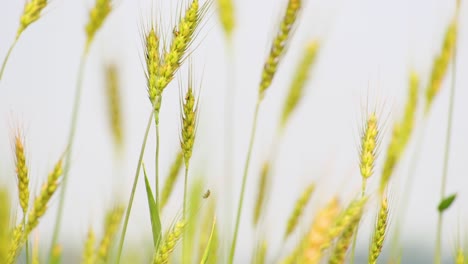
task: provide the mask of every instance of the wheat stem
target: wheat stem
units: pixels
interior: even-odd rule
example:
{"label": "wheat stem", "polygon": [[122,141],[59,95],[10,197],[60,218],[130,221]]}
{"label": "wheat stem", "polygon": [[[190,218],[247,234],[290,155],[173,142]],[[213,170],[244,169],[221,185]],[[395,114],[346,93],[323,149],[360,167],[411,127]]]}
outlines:
{"label": "wheat stem", "polygon": [[69,172],[71,163],[71,159],[73,148],[74,139],[76,131],[82,91],[83,76],[88,54],[85,50],[81,57],[79,66],[77,83],[76,84],[74,101],[72,111],[72,116],[70,128],[67,145],[67,152],[62,182],[62,186],[60,191],[60,195],[57,216],[56,214],[56,219],[49,254],[49,260],[52,255],[52,251],[57,242],[60,230],[64,206],[66,189],[67,185]]}
{"label": "wheat stem", "polygon": [[[159,200],[159,160],[160,144],[160,140],[159,121],[159,111],[155,111],[154,117],[156,130],[156,144],[155,163],[155,200],[156,198],[158,202]],[[159,203],[160,202],[156,203],[159,204]]]}
{"label": "wheat stem", "polygon": [[[442,177],[440,193],[441,199],[444,199],[446,191],[446,185],[448,174],[448,170],[450,151],[452,132],[453,114],[455,94],[456,82],[456,59],[457,47],[455,44],[454,49],[452,63],[452,79],[450,92],[449,105],[447,124],[446,134],[446,138],[444,154],[443,172]],[[443,212],[439,210],[437,225],[436,252],[435,250],[435,263],[441,263],[441,240],[442,232],[443,216]]]}
{"label": "wheat stem", "polygon": [[[226,208],[234,208],[234,193],[231,187],[234,181],[233,174],[233,147],[235,144],[234,129],[235,131],[235,119],[234,115],[235,111],[235,95],[236,97],[235,89],[236,85],[235,84],[235,61],[234,44],[232,38],[228,36],[226,54],[228,58],[226,75],[227,77],[227,81],[224,100],[224,116],[225,114],[224,123],[224,172],[226,184],[225,186],[226,196]],[[231,209],[227,209],[225,212],[227,219],[232,219],[233,214]],[[229,225],[227,227],[230,231],[232,227],[231,221],[228,221]]]}
{"label": "wheat stem", "polygon": [[6,55],[2,64],[2,66],[0,72],[0,80],[1,82],[6,66],[6,65],[11,54],[18,41],[18,38],[15,38],[14,42],[11,45]]}
{"label": "wheat stem", "polygon": [[229,264],[233,264],[234,258],[239,227],[242,209],[245,191],[246,185],[247,176],[249,168],[253,146],[254,141],[257,127],[257,123],[260,105],[261,103],[261,96],[257,101],[255,110],[254,115],[253,124],[250,137],[250,141],[246,158],[242,181],[241,192],[239,198],[239,204],[238,204],[236,220],[234,232],[229,258]]}
{"label": "wheat stem", "polygon": [[[183,205],[183,220],[186,224],[187,222],[187,200],[188,194],[187,196],[188,188],[188,176],[189,166],[185,165],[184,182],[184,186]],[[189,252],[188,247],[191,246],[187,244],[188,240],[186,238],[186,232],[184,232],[183,237],[182,249],[183,255],[183,263],[188,263],[189,254],[186,253]]]}
{"label": "wheat stem", "polygon": [[133,202],[134,197],[136,190],[137,184],[142,163],[145,150],[146,144],[154,115],[154,111],[152,111],[149,118],[140,151],[139,158],[135,174],[131,193],[125,214],[125,217],[121,235],[120,238],[116,262],[118,264],[120,263],[121,256],[127,228]]}

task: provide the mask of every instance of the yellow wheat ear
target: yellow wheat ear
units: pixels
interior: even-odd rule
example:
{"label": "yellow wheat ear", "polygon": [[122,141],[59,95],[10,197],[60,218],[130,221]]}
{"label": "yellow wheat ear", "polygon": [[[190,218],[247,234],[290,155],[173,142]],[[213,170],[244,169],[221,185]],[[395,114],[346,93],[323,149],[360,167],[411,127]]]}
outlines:
{"label": "yellow wheat ear", "polygon": [[378,213],[375,225],[374,232],[371,243],[369,253],[369,264],[376,264],[382,250],[388,227],[389,218],[388,198],[384,195],[382,195],[380,203],[380,207]]}
{"label": "yellow wheat ear", "polygon": [[8,253],[9,248],[8,247],[10,236],[10,201],[8,193],[6,189],[0,187],[0,263],[5,263],[7,259]]}
{"label": "yellow wheat ear", "polygon": [[153,264],[165,264],[169,263],[170,256],[174,250],[177,244],[183,235],[186,224],[184,221],[178,221],[174,226],[168,233],[160,245],[153,259]]}
{"label": "yellow wheat ear", "polygon": [[121,88],[119,80],[119,71],[117,65],[113,64],[108,64],[105,69],[106,73],[106,98],[108,109],[109,118],[109,122],[112,134],[116,147],[121,150],[123,146],[124,136],[123,128],[122,107],[121,92]]}
{"label": "yellow wheat ear", "polygon": [[112,9],[112,0],[96,0],[95,5],[89,12],[89,19],[87,24],[85,28],[87,37],[86,44],[86,49],[84,50],[89,50],[90,45],[93,40],[96,33],[102,26],[105,20],[111,11]]}
{"label": "yellow wheat ear", "polygon": [[94,251],[95,246],[96,238],[95,234],[92,228],[90,227],[88,231],[87,238],[84,245],[82,260],[81,264],[92,264],[96,263],[96,255]]}
{"label": "yellow wheat ear", "polygon": [[24,7],[23,13],[20,19],[20,25],[17,31],[16,39],[18,39],[24,30],[31,24],[39,19],[41,15],[42,10],[47,6],[48,2],[47,0],[32,0],[28,2],[27,2]]}
{"label": "yellow wheat ear", "polygon": [[27,163],[23,137],[22,137],[20,132],[18,131],[14,138],[15,158],[15,164],[16,172],[18,183],[17,183],[19,198],[20,205],[24,216],[26,215],[28,210],[29,204],[29,198],[30,194],[29,187],[29,172]]}
{"label": "yellow wheat ear", "polygon": [[429,83],[426,90],[426,112],[428,112],[434,100],[434,99],[441,89],[442,83],[447,73],[449,66],[451,60],[455,51],[457,38],[458,24],[457,14],[449,25],[445,33],[442,48],[440,52],[434,59]]}
{"label": "yellow wheat ear", "polygon": [[235,13],[233,0],[217,0],[218,6],[218,13],[223,29],[225,33],[228,38],[231,38],[235,27]]}
{"label": "yellow wheat ear", "polygon": [[264,65],[260,84],[259,91],[260,98],[263,98],[265,92],[270,86],[277,71],[278,66],[280,61],[284,54],[288,43],[292,34],[292,30],[296,22],[298,14],[301,8],[302,4],[302,0],[289,0],[282,20],[280,24],[278,32],[272,43],[269,54]]}

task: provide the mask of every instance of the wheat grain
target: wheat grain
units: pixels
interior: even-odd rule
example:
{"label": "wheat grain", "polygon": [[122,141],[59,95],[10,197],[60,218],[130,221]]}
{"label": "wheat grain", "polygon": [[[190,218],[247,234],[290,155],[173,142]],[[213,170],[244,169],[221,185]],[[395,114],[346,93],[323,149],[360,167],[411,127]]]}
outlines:
{"label": "wheat grain", "polygon": [[18,39],[24,30],[31,24],[39,19],[41,15],[42,10],[47,6],[48,2],[47,0],[32,0],[26,3],[25,4],[24,9],[20,19],[20,25],[17,31],[16,39]]}
{"label": "wheat grain", "polygon": [[257,225],[262,213],[264,201],[266,193],[266,190],[268,182],[268,176],[270,168],[270,165],[268,161],[267,161],[263,164],[259,180],[258,190],[257,193],[257,197],[254,210],[254,220],[253,218],[254,225]]}
{"label": "wheat grain", "polygon": [[162,92],[172,80],[181,63],[186,56],[189,48],[193,40],[194,35],[201,21],[209,6],[209,1],[200,8],[198,0],[193,0],[186,10],[184,17],[180,18],[178,25],[174,31],[173,38],[168,51],[165,51],[161,65],[156,83],[157,89]]}
{"label": "wheat grain", "polygon": [[385,195],[381,197],[380,207],[376,221],[374,232],[370,248],[368,264],[376,264],[379,256],[382,250],[383,244],[385,239],[386,233],[388,226],[388,218],[389,214],[388,201]]}
{"label": "wheat grain", "polygon": [[123,215],[125,209],[121,206],[116,206],[111,210],[107,213],[105,222],[104,227],[104,234],[99,246],[98,249],[97,255],[100,260],[106,262],[108,261],[109,253],[114,238],[117,232],[121,222]]}
{"label": "wheat grain", "polygon": [[20,205],[25,216],[27,212],[29,204],[29,197],[30,193],[29,188],[29,183],[28,166],[27,166],[25,150],[23,142],[22,137],[19,132],[16,133],[14,143],[15,147],[15,151],[16,165],[15,163],[17,178],[17,183],[19,198]]}
{"label": "wheat grain", "polygon": [[190,75],[189,79],[188,88],[182,100],[181,110],[181,125],[182,129],[181,134],[181,141],[180,141],[186,167],[190,166],[189,165],[190,159],[192,155],[196,132],[196,128],[198,112],[198,104],[197,104],[192,81],[192,77]]}
{"label": "wheat grain", "polygon": [[112,134],[115,144],[119,148],[123,148],[123,143],[124,136],[123,129],[122,107],[121,96],[121,89],[119,79],[119,73],[117,65],[111,64],[106,66],[106,96],[108,108],[109,118],[109,122]]}
{"label": "wheat grain", "polygon": [[8,264],[12,264],[14,263],[25,240],[25,235],[24,237],[23,230],[24,226],[23,223],[21,223],[15,227],[12,231],[10,238],[10,244],[6,263]]}
{"label": "wheat grain", "polygon": [[444,79],[448,70],[449,64],[453,56],[457,39],[457,15],[449,25],[445,33],[442,49],[436,57],[433,62],[432,70],[429,83],[426,92],[426,112],[428,112],[433,102],[435,97],[439,92],[441,88]]}
{"label": "wheat grain", "polygon": [[303,213],[303,212],[309,201],[315,188],[315,184],[309,184],[307,187],[296,202],[293,211],[288,220],[285,235],[284,234],[285,239],[294,231],[298,224],[298,222]]}
{"label": "wheat grain", "polygon": [[304,50],[299,63],[296,67],[294,77],[289,89],[289,92],[286,98],[283,108],[280,125],[283,130],[291,115],[296,108],[300,101],[303,96],[303,91],[307,82],[309,78],[309,73],[316,59],[317,54],[319,45],[317,41],[310,41],[306,46]]}
{"label": "wheat grain", "polygon": [[94,232],[92,228],[90,227],[88,231],[86,240],[84,246],[83,254],[82,259],[82,264],[92,264],[96,263],[96,256],[94,250],[96,239],[95,233]]}
{"label": "wheat grain", "polygon": [[163,242],[159,247],[159,248],[153,260],[153,264],[165,264],[169,262],[170,255],[174,251],[175,247],[182,236],[185,226],[185,222],[183,221],[178,221],[174,226],[171,231],[167,234]]}
{"label": "wheat grain", "polygon": [[396,165],[399,161],[408,143],[410,137],[412,133],[416,117],[417,104],[418,100],[419,78],[415,72],[411,72],[410,76],[408,98],[406,103],[404,115],[401,121],[395,123],[393,127],[392,136],[387,150],[385,163],[384,162],[379,191],[382,193],[387,186]]}
{"label": "wheat grain", "polygon": [[330,228],[328,232],[326,241],[322,245],[322,250],[326,249],[330,246],[332,241],[339,236],[351,225],[358,219],[360,218],[363,213],[364,207],[368,199],[365,195],[364,197],[353,200],[343,212],[338,216],[333,224]]}
{"label": "wheat grain", "polygon": [[[160,39],[156,30],[154,26],[153,26],[146,35],[145,40],[145,48],[146,70],[147,85],[149,97],[151,102],[155,107],[156,110],[159,110],[160,104],[159,97],[161,96],[162,90],[157,86],[158,74],[158,70],[160,67],[160,53],[159,49]],[[158,102],[155,101],[158,99]]]}
{"label": "wheat grain", "polygon": [[235,12],[234,7],[233,0],[217,0],[218,6],[218,14],[225,33],[228,38],[231,38],[235,27]]}
{"label": "wheat grain", "polygon": [[96,33],[102,26],[105,20],[111,11],[112,9],[112,0],[96,0],[94,7],[89,11],[89,19],[85,29],[87,35],[86,46],[85,50],[89,50],[90,45],[92,42]]}
{"label": "wheat grain", "polygon": [[328,204],[317,213],[314,220],[310,231],[307,238],[306,244],[303,255],[304,263],[311,264],[315,264],[319,263],[322,256],[322,245],[326,243],[328,238],[328,231],[329,231],[340,212],[340,204],[337,198],[333,198]]}
{"label": "wheat grain", "polygon": [[4,188],[0,188],[0,263],[6,262],[9,248],[8,247],[10,237],[9,234],[10,226],[9,228],[10,214],[10,201],[8,193]]}
{"label": "wheat grain", "polygon": [[286,47],[292,34],[291,30],[292,30],[294,26],[300,9],[302,4],[302,0],[289,0],[285,13],[282,20],[277,34],[273,41],[271,46],[269,55],[266,60],[263,70],[260,84],[259,91],[260,98],[263,98],[265,91],[269,88],[276,73],[279,64],[281,59],[285,52]]}
{"label": "wheat grain", "polygon": [[336,243],[335,247],[332,252],[329,259],[329,264],[340,264],[345,263],[346,255],[353,238],[353,236],[358,225],[360,220],[360,216],[352,222],[343,232]]}
{"label": "wheat grain", "polygon": [[62,160],[59,160],[56,164],[52,172],[50,173],[46,182],[43,186],[41,191],[39,195],[35,199],[34,204],[29,213],[28,219],[25,228],[25,236],[28,236],[33,229],[38,225],[40,219],[45,213],[47,209],[50,200],[54,194],[58,187],[59,183],[60,176],[62,175]]}

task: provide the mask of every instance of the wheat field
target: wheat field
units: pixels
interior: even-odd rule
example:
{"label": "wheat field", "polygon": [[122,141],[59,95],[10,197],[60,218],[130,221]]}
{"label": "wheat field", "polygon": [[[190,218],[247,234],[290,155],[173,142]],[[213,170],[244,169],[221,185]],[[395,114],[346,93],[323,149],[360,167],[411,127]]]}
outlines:
{"label": "wheat field", "polygon": [[0,171],[0,263],[311,263],[468,263],[466,155],[468,147],[465,97],[468,98],[465,45],[467,4],[462,0],[399,1],[287,0],[99,0],[69,1],[27,0],[15,2],[0,1]]}

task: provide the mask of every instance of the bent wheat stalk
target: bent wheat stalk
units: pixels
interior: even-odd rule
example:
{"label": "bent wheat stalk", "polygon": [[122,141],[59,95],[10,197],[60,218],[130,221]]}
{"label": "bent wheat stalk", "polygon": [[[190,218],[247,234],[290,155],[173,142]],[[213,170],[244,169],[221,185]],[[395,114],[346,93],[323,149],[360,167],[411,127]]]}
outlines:
{"label": "bent wheat stalk", "polygon": [[24,4],[26,5],[24,7],[23,13],[20,19],[20,25],[17,31],[17,33],[14,41],[11,45],[5,57],[0,70],[0,81],[1,81],[9,58],[21,35],[27,27],[39,19],[43,10],[48,4],[48,0],[32,0]]}

